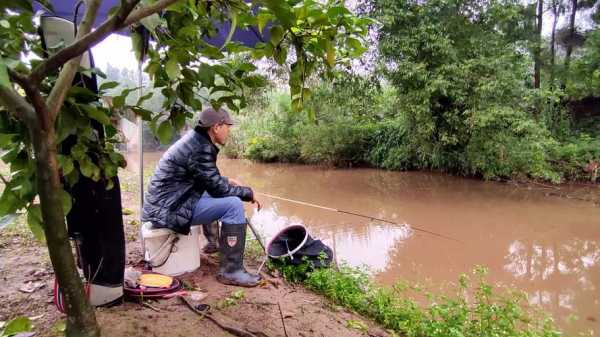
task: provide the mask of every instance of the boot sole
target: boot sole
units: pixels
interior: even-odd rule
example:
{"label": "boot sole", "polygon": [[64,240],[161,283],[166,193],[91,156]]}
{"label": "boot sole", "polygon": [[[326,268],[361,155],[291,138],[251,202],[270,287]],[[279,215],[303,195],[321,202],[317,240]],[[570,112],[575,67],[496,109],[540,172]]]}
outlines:
{"label": "boot sole", "polygon": [[221,284],[236,286],[250,288],[255,287],[259,285],[260,281],[254,284],[245,284],[236,282],[222,277],[218,275],[216,278],[218,282],[223,283]]}

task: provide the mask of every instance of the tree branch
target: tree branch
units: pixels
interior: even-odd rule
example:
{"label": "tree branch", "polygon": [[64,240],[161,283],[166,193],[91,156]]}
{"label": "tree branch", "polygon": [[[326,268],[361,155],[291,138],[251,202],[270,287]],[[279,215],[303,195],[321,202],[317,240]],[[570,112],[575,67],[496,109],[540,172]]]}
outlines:
{"label": "tree branch", "polygon": [[131,13],[123,23],[122,27],[126,27],[137,22],[142,19],[146,17],[154,14],[159,12],[169,6],[181,0],[160,0],[155,3],[151,5],[145,6],[138,9]]}
{"label": "tree branch", "polygon": [[[78,69],[82,58],[83,53],[81,53],[68,61],[61,70],[56,82],[49,95],[47,101],[50,122],[54,123],[56,117],[64,101],[66,94],[72,85],[73,80]],[[86,11],[83,20],[79,26],[77,35],[75,41],[80,40],[84,35],[89,34],[96,17],[97,12],[100,6],[100,0],[90,0],[86,2]]]}
{"label": "tree branch", "polygon": [[84,52],[98,43],[114,32],[133,24],[146,17],[159,12],[169,6],[181,0],[160,0],[153,4],[139,8],[133,12],[133,8],[138,4],[140,0],[131,0],[124,3],[116,14],[112,16],[105,21],[95,30],[78,39],[73,43],[50,57],[35,68],[30,77],[30,81],[38,83],[45,77],[57,69],[72,58],[84,53]]}
{"label": "tree branch", "polygon": [[40,124],[39,126],[44,130],[48,130],[50,125],[50,121],[48,113],[48,109],[44,100],[37,86],[28,81],[27,77],[14,71],[9,69],[8,71],[10,78],[20,86],[22,87],[30,101],[33,106],[37,120]]}
{"label": "tree branch", "polygon": [[0,102],[5,106],[7,110],[11,112],[19,119],[27,124],[28,126],[35,122],[35,111],[33,107],[20,95],[13,89],[7,86],[0,86]]}
{"label": "tree branch", "polygon": [[[38,83],[51,73],[55,71],[69,60],[82,54],[87,50],[95,45],[104,39],[112,33],[118,30],[122,27],[122,23],[140,0],[132,0],[124,2],[117,13],[106,20],[94,31],[87,30],[82,30],[86,18],[82,22],[76,40],[71,44],[52,55],[46,60],[38,65],[32,72],[29,78],[33,83]],[[96,8],[94,12],[94,18],[99,4],[99,0],[92,1]],[[93,7],[89,5],[86,11],[86,16],[92,14],[90,10]],[[86,24],[92,25],[94,20]]]}

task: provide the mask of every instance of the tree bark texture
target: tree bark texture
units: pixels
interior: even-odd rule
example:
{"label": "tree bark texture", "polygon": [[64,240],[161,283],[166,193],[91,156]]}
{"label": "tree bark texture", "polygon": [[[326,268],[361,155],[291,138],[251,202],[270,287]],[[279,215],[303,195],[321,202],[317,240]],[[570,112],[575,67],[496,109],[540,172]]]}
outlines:
{"label": "tree bark texture", "polygon": [[557,24],[560,14],[560,0],[552,0],[552,11],[554,16],[552,24],[551,36],[550,47],[550,55],[551,53],[550,60],[551,64],[550,65],[550,88],[554,87],[555,68],[556,50],[555,48],[556,44],[556,28]]}
{"label": "tree bark texture", "polygon": [[543,21],[543,0],[537,0],[536,23],[537,21],[536,37],[535,41],[536,41],[534,49],[534,88],[540,88],[541,56],[542,27]]}
{"label": "tree bark texture", "polygon": [[66,333],[67,337],[100,337],[100,331],[95,317],[94,310],[87,300],[81,280],[76,267],[66,228],[64,214],[62,207],[61,194],[62,186],[59,178],[57,157],[56,136],[54,129],[44,130],[38,127],[30,127],[30,133],[33,141],[36,164],[37,183],[43,220],[43,225],[50,257],[56,276],[64,296],[67,316]]}
{"label": "tree bark texture", "polygon": [[573,49],[573,43],[575,32],[575,21],[578,4],[578,0],[571,0],[571,12],[569,22],[569,40],[566,48],[565,61],[565,71],[568,71],[570,64],[570,60]]}

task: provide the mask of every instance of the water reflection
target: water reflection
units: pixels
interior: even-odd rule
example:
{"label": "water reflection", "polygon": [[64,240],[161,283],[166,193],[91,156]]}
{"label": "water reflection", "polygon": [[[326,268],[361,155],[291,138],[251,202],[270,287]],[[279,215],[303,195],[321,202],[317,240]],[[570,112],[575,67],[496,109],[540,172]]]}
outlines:
{"label": "water reflection", "polygon": [[510,244],[504,268],[515,276],[516,280],[521,280],[528,289],[530,294],[529,299],[531,304],[537,304],[547,308],[552,308],[553,313],[560,313],[564,316],[573,313],[583,313],[582,320],[592,322],[597,319],[593,315],[598,314],[598,291],[597,286],[600,281],[598,261],[600,263],[600,247],[597,241],[586,239],[572,239],[559,243],[550,243],[516,240]]}
{"label": "water reflection", "polygon": [[[321,240],[335,251],[338,262],[345,262],[352,266],[366,266],[372,272],[383,272],[391,263],[391,255],[400,247],[401,243],[412,235],[412,231],[408,225],[395,227],[372,224],[367,224],[362,233],[358,234],[349,228],[345,230],[328,229],[324,226],[305,224],[312,236]],[[304,224],[299,217],[288,217],[279,215],[277,204],[263,209],[259,212],[254,211],[250,221],[264,236],[267,243],[280,229],[293,224]]]}

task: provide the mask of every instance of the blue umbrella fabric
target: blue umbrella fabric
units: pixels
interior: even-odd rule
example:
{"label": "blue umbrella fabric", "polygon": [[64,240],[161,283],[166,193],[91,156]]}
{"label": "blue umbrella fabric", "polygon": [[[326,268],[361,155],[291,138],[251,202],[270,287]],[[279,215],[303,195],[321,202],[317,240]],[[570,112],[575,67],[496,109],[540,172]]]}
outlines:
{"label": "blue umbrella fabric", "polygon": [[[75,18],[75,13],[79,0],[51,0],[49,1],[53,8],[53,12],[49,11],[35,1],[33,7],[37,10],[44,10],[48,12],[48,15],[55,15],[73,21]],[[268,36],[262,37],[255,26],[247,29],[238,28],[234,33],[231,40],[242,44],[251,48],[259,42],[268,41]],[[216,46],[221,46],[225,41],[230,29],[230,22],[216,23],[217,31],[217,35],[206,39],[207,42]],[[111,9],[120,4],[120,0],[103,0],[99,9],[94,26],[99,26],[108,16]],[[78,15],[77,22],[81,20],[85,10],[85,6],[81,4]],[[128,35],[129,31],[125,29],[118,34]],[[268,32],[267,28],[264,32]]]}

